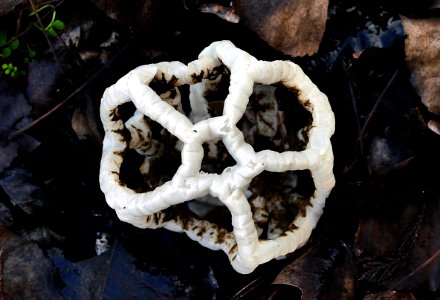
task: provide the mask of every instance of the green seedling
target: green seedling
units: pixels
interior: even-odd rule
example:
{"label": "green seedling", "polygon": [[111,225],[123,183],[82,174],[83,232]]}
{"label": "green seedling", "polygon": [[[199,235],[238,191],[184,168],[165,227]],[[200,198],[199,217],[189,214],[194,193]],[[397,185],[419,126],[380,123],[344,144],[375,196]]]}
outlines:
{"label": "green seedling", "polygon": [[21,70],[22,63],[15,63],[20,60],[20,56],[24,54],[23,63],[27,64],[36,56],[36,52],[26,43],[24,43],[26,48],[25,50],[21,46],[21,51],[16,51],[17,49],[19,50],[20,42],[16,37],[14,37],[8,40],[8,37],[5,31],[0,31],[0,58],[3,62],[1,65],[1,69],[4,74],[9,76],[14,77],[18,75],[25,75],[27,71]]}
{"label": "green seedling", "polygon": [[5,31],[1,31],[0,34],[0,47],[1,51],[0,53],[0,57],[4,58],[8,58],[12,53],[14,49],[15,51],[19,46],[19,40],[15,38],[8,40],[7,35]]}
{"label": "green seedling", "polygon": [[34,11],[29,14],[29,16],[32,16],[46,9],[52,9],[52,15],[51,20],[48,25],[44,27],[39,25],[40,24],[34,23],[34,24],[37,28],[43,32],[47,33],[49,36],[56,37],[60,31],[64,30],[65,26],[63,21],[56,19],[56,11],[54,6],[50,4],[47,4],[40,7]]}
{"label": "green seedling", "polygon": [[[2,30],[0,33],[0,63],[1,67],[0,72],[7,76],[14,77],[18,75],[25,75],[27,71],[21,70],[27,66],[36,55],[36,51],[33,50],[30,45],[23,41],[24,40],[19,41],[18,37],[9,38],[6,32]],[[64,23],[60,20],[56,18],[56,13],[55,6],[50,4],[46,4],[38,7],[29,14],[29,16],[37,16],[39,22],[33,22],[32,25],[49,36],[56,37],[65,27]],[[48,11],[51,17],[50,22],[46,25],[42,25],[39,18],[38,13],[43,11]]]}
{"label": "green seedling", "polygon": [[2,68],[5,75],[10,75],[12,77],[16,77],[14,76],[18,75],[18,70],[17,66],[16,66],[11,63],[4,63],[3,65],[2,63]]}
{"label": "green seedling", "polygon": [[6,62],[2,64],[2,69],[4,74],[13,77],[22,73],[24,71],[19,71],[17,66],[13,63],[9,61],[10,58],[14,51],[17,50],[20,44],[19,39],[15,38],[8,39],[8,37],[5,31],[0,31],[0,58],[1,58],[7,61]]}

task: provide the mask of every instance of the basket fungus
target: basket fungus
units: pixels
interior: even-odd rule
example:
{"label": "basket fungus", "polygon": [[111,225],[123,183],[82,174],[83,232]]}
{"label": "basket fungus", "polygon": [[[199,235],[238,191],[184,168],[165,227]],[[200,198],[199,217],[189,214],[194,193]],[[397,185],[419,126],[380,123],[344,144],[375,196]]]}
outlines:
{"label": "basket fungus", "polygon": [[[330,138],[334,131],[334,115],[327,98],[296,64],[289,61],[261,61],[234,46],[230,41],[219,41],[211,44],[200,53],[198,59],[186,65],[179,62],[164,62],[141,66],[133,70],[105,90],[101,102],[100,115],[105,132],[100,172],[100,186],[110,207],[114,209],[121,220],[141,228],[164,228],[178,232],[185,232],[190,238],[211,249],[224,251],[228,256],[232,266],[238,273],[249,274],[259,265],[292,252],[306,243],[321,216],[325,202],[335,183],[333,172],[333,156]],[[304,149],[300,151],[277,151],[265,149],[259,151],[246,141],[237,124],[243,116],[256,84],[263,85],[280,85],[295,92],[300,103],[311,115],[311,124],[307,126],[308,136]],[[249,185],[254,178],[264,171],[275,173],[289,172],[296,170],[309,170],[313,181],[314,190],[303,209],[283,232],[263,239],[254,219],[261,218],[261,206],[265,201],[259,201],[256,210],[249,198]],[[176,139],[174,151],[179,151],[181,162],[172,178],[147,191],[140,191],[130,188],[120,177],[121,169],[127,150],[134,149],[146,158],[142,168],[144,175],[149,172],[149,161],[158,153],[166,154],[168,150],[155,139],[149,122],[156,122]],[[179,210],[180,206],[192,200],[208,197],[216,199],[229,210],[232,221],[229,229],[195,215],[187,210]],[[216,173],[204,172],[201,167],[204,156],[204,143],[213,151],[217,142],[221,142],[235,163]],[[211,116],[206,97],[207,92],[214,90],[226,72],[229,85],[220,115]],[[126,103],[132,103],[136,109],[131,118],[124,120],[119,108]],[[182,86],[188,86],[190,113],[181,108]]]}

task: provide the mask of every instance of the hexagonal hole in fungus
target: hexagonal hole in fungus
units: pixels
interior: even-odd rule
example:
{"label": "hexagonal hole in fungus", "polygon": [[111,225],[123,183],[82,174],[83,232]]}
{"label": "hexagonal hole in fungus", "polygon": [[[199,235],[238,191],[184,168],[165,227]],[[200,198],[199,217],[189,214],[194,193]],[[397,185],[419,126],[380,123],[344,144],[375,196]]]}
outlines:
{"label": "hexagonal hole in fungus", "polygon": [[[120,172],[120,181],[129,188],[137,192],[146,192],[152,190],[167,181],[171,179],[181,163],[181,157],[180,152],[175,148],[179,140],[171,134],[158,123],[145,116],[140,116],[141,122],[147,122],[151,131],[148,137],[151,141],[151,145],[146,156],[141,154],[135,149],[126,149]],[[126,122],[132,117],[136,109],[133,104],[130,102],[118,107],[119,115],[126,125],[123,136],[128,143],[132,137]],[[140,131],[141,125],[135,122],[131,125],[135,130]]]}
{"label": "hexagonal hole in fungus", "polygon": [[203,93],[203,97],[207,100],[208,104],[208,111],[211,117],[219,116],[222,115],[223,111],[224,102],[229,93],[230,75],[230,71],[226,66],[222,65],[217,67],[216,67],[212,73],[207,75],[209,79],[205,80],[206,84],[206,89]]}
{"label": "hexagonal hole in fungus", "polygon": [[243,133],[245,137],[245,141],[252,145],[257,152],[266,149],[282,152],[288,150],[299,151],[304,150],[308,140],[308,130],[312,122],[311,114],[298,100],[295,90],[286,87],[280,84],[269,85],[255,84],[253,92],[251,96],[245,113],[237,125]]}
{"label": "hexagonal hole in fungus", "polygon": [[226,148],[222,141],[203,143],[203,147],[204,151],[204,156],[202,161],[201,170],[206,173],[210,173],[221,174],[223,171],[225,169],[236,164],[235,160],[232,157]]}
{"label": "hexagonal hole in fungus", "polygon": [[221,202],[218,198],[208,195],[202,198],[189,201],[185,203],[187,209],[199,219],[205,220],[210,222],[228,231],[232,231],[232,220],[230,211]]}
{"label": "hexagonal hole in fungus", "polygon": [[255,224],[256,223],[261,239],[273,239],[281,235],[287,230],[295,229],[290,225],[299,214],[305,217],[306,213],[305,208],[311,204],[310,200],[313,195],[315,190],[315,186],[309,170],[297,170],[279,173],[264,171],[253,179],[247,192],[249,202],[251,205]]}

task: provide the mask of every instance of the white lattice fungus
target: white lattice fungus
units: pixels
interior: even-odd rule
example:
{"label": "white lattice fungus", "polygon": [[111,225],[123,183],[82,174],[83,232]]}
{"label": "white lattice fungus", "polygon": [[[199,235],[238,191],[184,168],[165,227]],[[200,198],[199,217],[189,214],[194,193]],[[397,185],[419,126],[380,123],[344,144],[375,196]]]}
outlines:
{"label": "white lattice fungus", "polygon": [[[334,185],[333,166],[333,157],[330,139],[334,131],[334,116],[327,98],[295,63],[287,61],[260,61],[236,47],[228,40],[213,43],[202,51],[197,60],[185,65],[179,62],[165,62],[137,67],[108,88],[102,98],[100,115],[105,131],[100,172],[100,185],[109,206],[113,208],[121,220],[142,228],[156,228],[163,227],[173,231],[184,232],[192,239],[211,249],[224,251],[228,256],[234,269],[241,273],[250,273],[259,265],[292,252],[306,243],[323,211],[325,201]],[[245,112],[255,84],[269,85],[277,84],[296,91],[298,100],[310,113],[312,117],[307,144],[304,150],[278,152],[271,150],[256,151],[245,141],[242,133],[236,125]],[[249,201],[245,195],[252,180],[263,171],[284,172],[309,169],[315,189],[308,204],[283,233],[271,228],[273,239],[260,239]],[[137,192],[127,187],[120,179],[120,171],[126,150],[134,147],[140,153],[147,155],[155,152],[156,147],[147,120],[155,121],[181,142],[181,163],[171,180],[148,192]],[[207,196],[215,197],[225,205],[232,216],[232,233],[208,221],[196,218],[187,211],[177,210],[177,204]],[[218,140],[222,142],[236,164],[226,168],[220,174],[203,172],[201,166],[204,155],[203,144],[209,144]],[[229,92],[224,100],[223,115],[210,117],[205,93],[213,88],[221,74],[220,70],[227,70],[229,77]],[[181,110],[179,86],[190,85],[191,119]],[[133,117],[124,123],[119,114],[119,106],[131,101],[137,109]],[[261,208],[267,200],[257,197],[252,205]],[[271,123],[266,129],[269,136],[273,134],[275,123]],[[264,221],[265,215],[256,213],[257,219]]]}

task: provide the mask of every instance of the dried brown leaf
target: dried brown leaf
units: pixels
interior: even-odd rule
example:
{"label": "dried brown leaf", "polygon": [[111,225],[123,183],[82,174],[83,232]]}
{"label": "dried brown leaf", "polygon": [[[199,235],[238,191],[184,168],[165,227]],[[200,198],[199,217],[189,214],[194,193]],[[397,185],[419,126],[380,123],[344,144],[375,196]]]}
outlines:
{"label": "dried brown leaf", "polygon": [[423,103],[428,109],[432,113],[440,115],[440,64],[438,63],[440,60],[440,19],[431,18],[429,19],[412,19],[402,16],[402,23],[407,36],[405,42],[406,62],[411,72],[411,82],[420,96]]}
{"label": "dried brown leaf", "polygon": [[62,299],[56,286],[52,264],[35,242],[30,241],[16,234],[0,222],[0,248],[2,251],[2,280],[3,294],[6,299]]}
{"label": "dried brown leaf", "polygon": [[440,241],[438,237],[440,233],[440,204],[438,200],[423,206],[409,205],[400,211],[396,209],[396,214],[386,219],[371,218],[361,221],[356,235],[355,248],[355,253],[359,256],[363,270],[360,278],[383,288],[403,288],[410,291],[423,289],[432,292],[439,288],[440,267],[434,263],[429,265],[418,271],[417,277],[402,281],[405,277],[431,257],[440,247]]}
{"label": "dried brown leaf", "polygon": [[75,132],[80,140],[92,140],[99,143],[102,139],[101,133],[99,132],[97,120],[99,120],[99,116],[97,116],[96,110],[93,106],[92,100],[88,97],[85,107],[78,107],[76,108],[72,117],[72,127]]}
{"label": "dried brown leaf", "polygon": [[146,29],[150,24],[153,15],[157,12],[157,8],[159,1],[155,0],[144,0],[136,1],[129,5],[123,0],[95,0],[91,1],[96,7],[106,14],[109,18],[113,19],[122,24],[131,25],[134,23],[141,27],[142,29]]}
{"label": "dried brown leaf", "polygon": [[229,22],[233,23],[237,23],[240,21],[240,17],[236,14],[234,8],[232,7],[227,7],[217,4],[205,4],[201,6],[200,5],[199,9],[201,12],[214,14],[219,17]]}
{"label": "dried brown leaf", "polygon": [[36,215],[45,209],[45,194],[43,190],[43,184],[34,179],[30,171],[22,167],[17,167],[6,170],[0,177],[0,186],[13,204],[24,212],[30,215]]}
{"label": "dried brown leaf", "polygon": [[389,291],[387,292],[375,294],[369,294],[364,297],[363,300],[416,300],[416,298],[412,293],[408,292],[393,291]]}
{"label": "dried brown leaf", "polygon": [[302,293],[302,299],[354,299],[356,285],[355,278],[355,266],[352,259],[351,252],[346,245],[342,243],[322,243],[315,245],[306,252],[299,258],[283,269],[273,282],[275,284],[287,285],[299,288]]}
{"label": "dried brown leaf", "polygon": [[236,0],[234,3],[235,12],[240,16],[240,20],[274,48],[284,53],[295,57],[315,54],[318,50],[325,28],[327,18],[328,0],[317,0],[313,1],[303,0],[262,1],[252,0]]}
{"label": "dried brown leaf", "polygon": [[22,4],[23,1],[21,0],[3,0],[1,1],[0,2],[0,16],[7,15],[5,14],[13,13],[15,9],[18,5]]}

